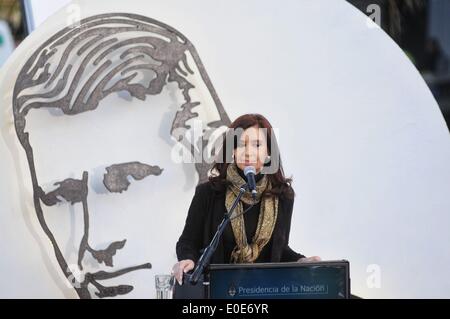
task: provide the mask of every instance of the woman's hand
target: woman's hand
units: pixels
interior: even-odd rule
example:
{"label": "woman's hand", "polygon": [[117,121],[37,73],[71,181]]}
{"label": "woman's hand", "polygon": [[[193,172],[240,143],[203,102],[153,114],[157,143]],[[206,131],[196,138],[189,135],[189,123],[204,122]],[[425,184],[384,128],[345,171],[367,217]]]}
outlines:
{"label": "woman's hand", "polygon": [[177,263],[173,266],[172,273],[175,277],[179,284],[180,285],[182,285],[183,281],[183,275],[194,268],[195,264],[194,261],[193,261],[189,259],[185,259],[187,260],[182,260]]}
{"label": "woman's hand", "polygon": [[304,257],[299,259],[298,262],[301,263],[314,262],[318,262],[322,260],[319,256],[313,256],[311,257]]}

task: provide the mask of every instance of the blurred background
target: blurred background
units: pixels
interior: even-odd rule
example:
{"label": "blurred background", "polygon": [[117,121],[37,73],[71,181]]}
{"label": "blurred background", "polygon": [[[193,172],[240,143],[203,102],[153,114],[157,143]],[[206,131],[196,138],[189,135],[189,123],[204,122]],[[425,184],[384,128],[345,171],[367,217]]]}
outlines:
{"label": "blurred background", "polygon": [[[420,72],[434,95],[444,116],[448,127],[450,127],[450,11],[450,0],[347,0],[353,5],[377,22],[388,35],[398,44]],[[381,13],[377,17],[377,9]]]}
{"label": "blurred background", "polygon": [[[403,50],[420,72],[430,88],[438,103],[449,128],[450,125],[450,0],[346,0],[377,23]],[[33,30],[35,24],[29,13],[32,5],[39,5],[39,1],[27,0],[0,0],[0,68],[17,45]]]}

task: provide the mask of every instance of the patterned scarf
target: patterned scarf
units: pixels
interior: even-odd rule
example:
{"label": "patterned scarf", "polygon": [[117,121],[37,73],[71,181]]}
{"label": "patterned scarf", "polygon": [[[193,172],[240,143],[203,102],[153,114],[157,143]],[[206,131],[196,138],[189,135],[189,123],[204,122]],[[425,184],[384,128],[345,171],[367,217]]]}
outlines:
{"label": "patterned scarf", "polygon": [[[247,242],[243,212],[243,202],[249,205],[253,203],[253,199],[249,191],[242,196],[231,217],[231,223],[236,243],[237,244],[231,255],[231,263],[252,263],[257,259],[265,245],[268,243],[272,235],[277,218],[278,210],[278,197],[268,196],[261,198],[263,193],[266,189],[271,190],[271,183],[265,174],[257,183],[256,187],[257,193],[256,198],[256,202],[261,202],[259,218],[256,231],[251,243]],[[227,188],[225,204],[227,211],[229,211],[234,201],[239,193],[240,187],[247,182],[239,175],[238,169],[235,163],[231,163],[227,169],[227,179],[232,184]]]}

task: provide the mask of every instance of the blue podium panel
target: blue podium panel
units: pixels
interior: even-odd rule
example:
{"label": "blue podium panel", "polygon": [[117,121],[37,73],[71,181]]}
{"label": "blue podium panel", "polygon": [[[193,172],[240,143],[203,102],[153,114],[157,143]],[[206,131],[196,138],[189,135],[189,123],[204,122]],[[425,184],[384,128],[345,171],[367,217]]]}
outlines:
{"label": "blue podium panel", "polygon": [[208,277],[209,281],[208,297],[212,299],[298,299],[308,298],[323,299],[327,298],[340,299],[349,298],[350,292],[349,262],[345,261],[329,261],[310,263],[281,263],[225,265],[217,264],[210,265]]}

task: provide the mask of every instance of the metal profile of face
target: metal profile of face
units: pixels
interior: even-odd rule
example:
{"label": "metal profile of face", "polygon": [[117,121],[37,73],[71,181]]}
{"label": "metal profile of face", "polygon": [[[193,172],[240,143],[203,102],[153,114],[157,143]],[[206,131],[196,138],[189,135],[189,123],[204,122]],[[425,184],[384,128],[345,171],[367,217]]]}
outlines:
{"label": "metal profile of face", "polygon": [[[57,261],[65,277],[69,280],[80,298],[107,297],[129,294],[134,288],[125,278],[134,278],[133,274],[146,271],[152,267],[153,248],[161,245],[157,236],[149,237],[148,233],[153,229],[170,225],[171,211],[154,211],[165,207],[169,209],[178,191],[187,188],[186,183],[205,180],[210,163],[205,160],[197,161],[194,165],[173,161],[173,145],[190,140],[189,152],[194,153],[197,148],[207,146],[215,132],[225,129],[230,122],[192,43],[178,31],[162,23],[140,15],[111,13],[89,17],[56,33],[32,53],[19,72],[13,92],[13,112],[17,136],[25,151],[32,181],[34,206],[40,226],[52,244]],[[197,140],[187,138],[195,125],[200,125],[202,134]],[[177,180],[176,176],[186,176],[185,181]]]}

